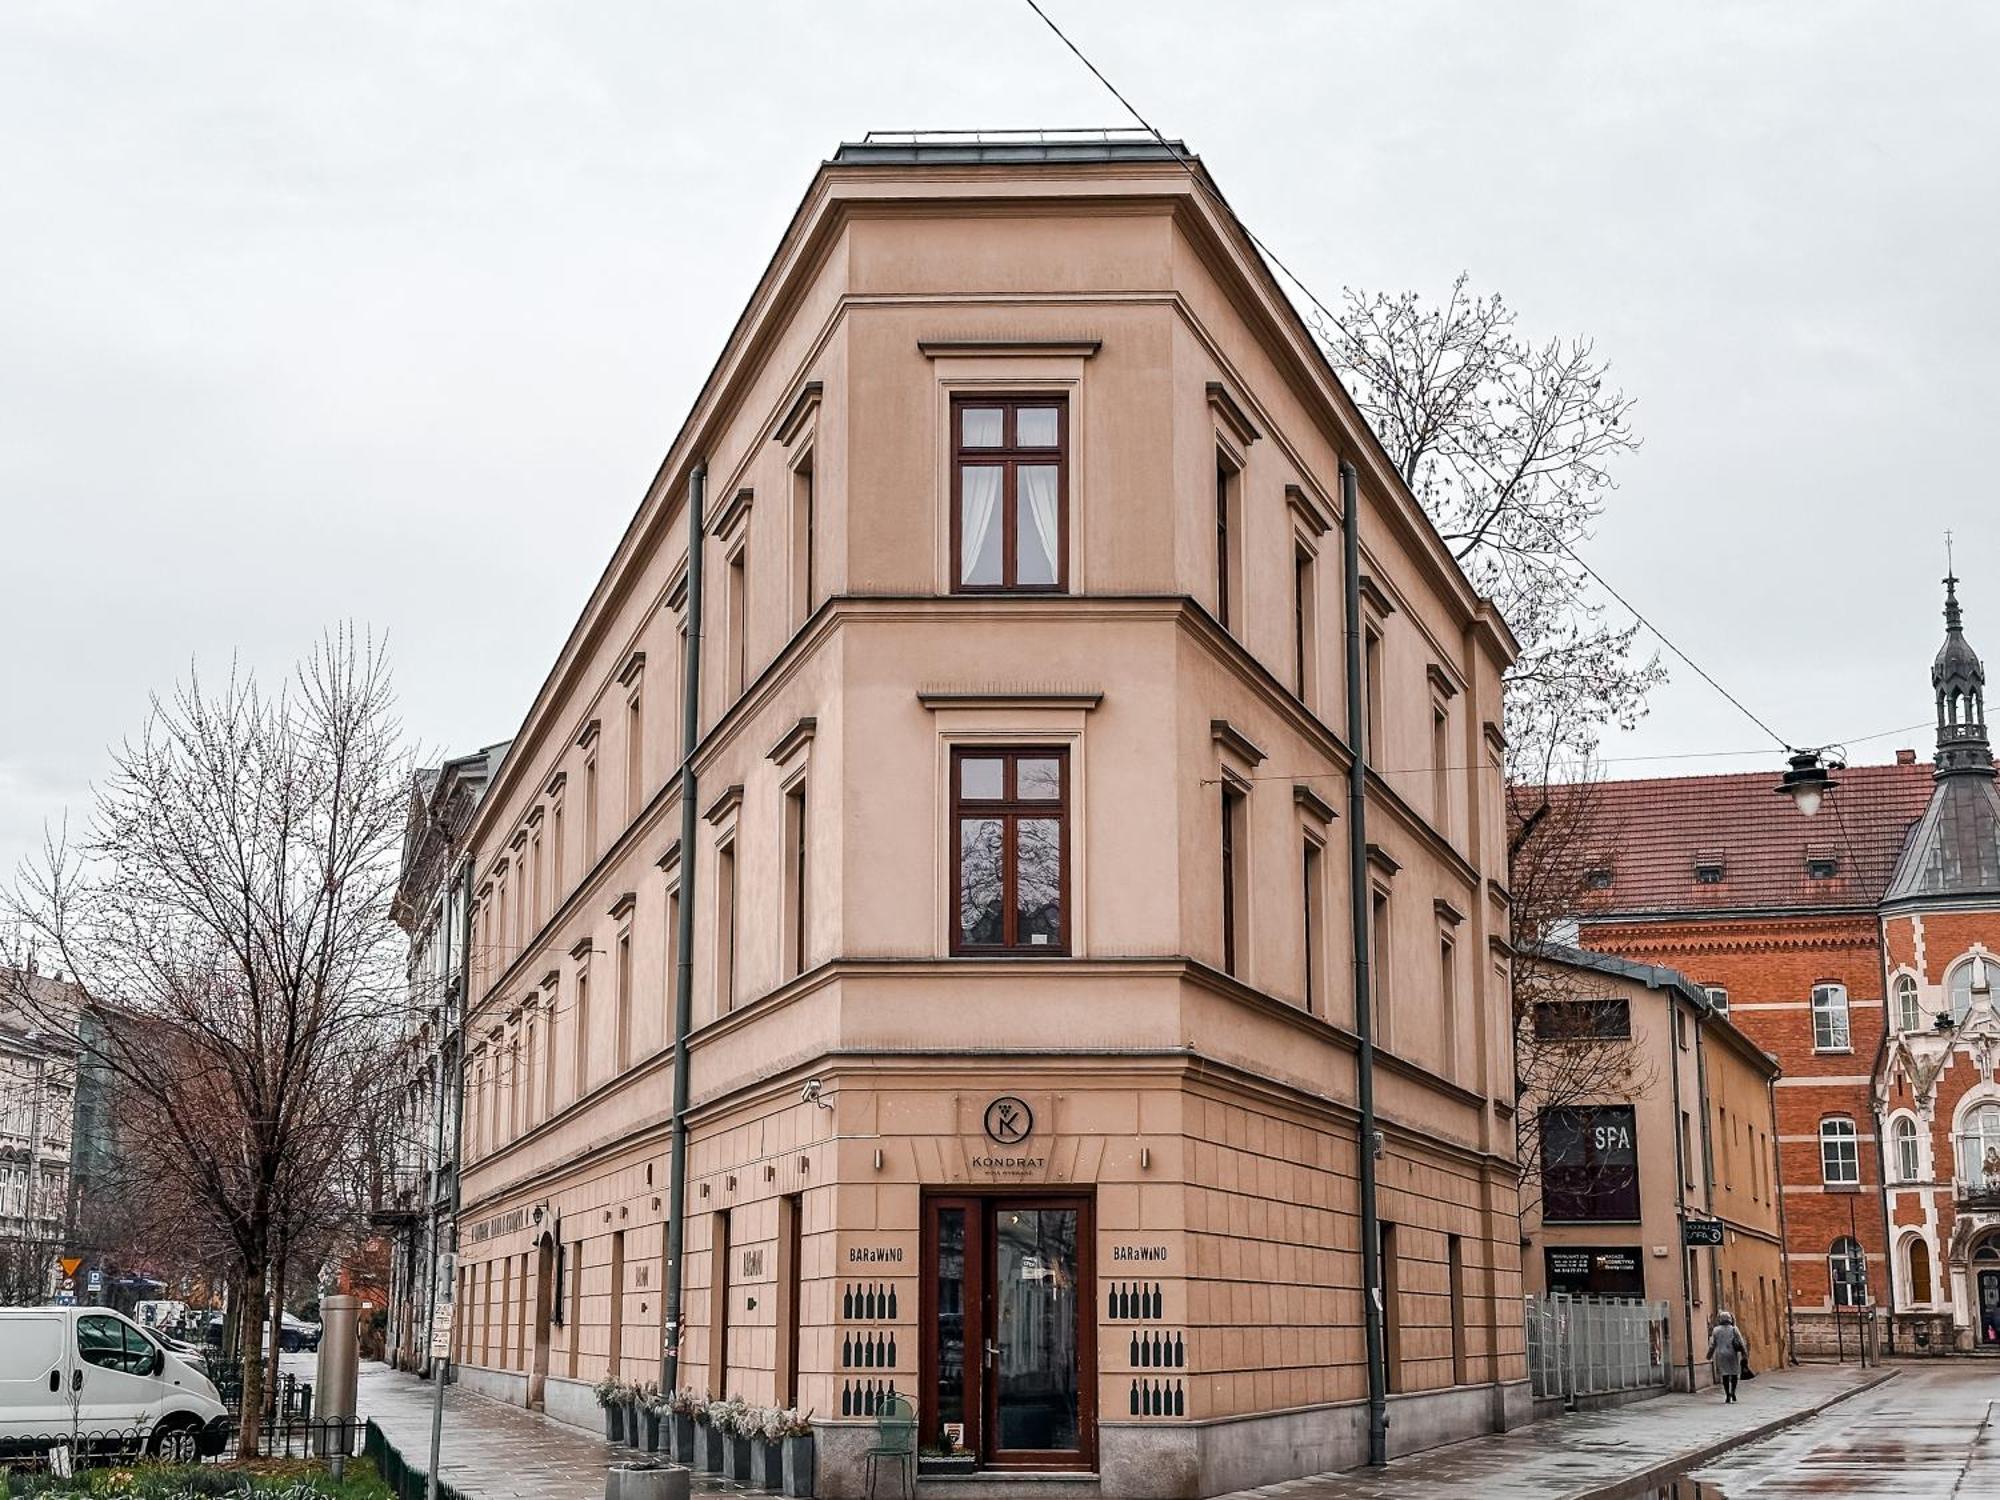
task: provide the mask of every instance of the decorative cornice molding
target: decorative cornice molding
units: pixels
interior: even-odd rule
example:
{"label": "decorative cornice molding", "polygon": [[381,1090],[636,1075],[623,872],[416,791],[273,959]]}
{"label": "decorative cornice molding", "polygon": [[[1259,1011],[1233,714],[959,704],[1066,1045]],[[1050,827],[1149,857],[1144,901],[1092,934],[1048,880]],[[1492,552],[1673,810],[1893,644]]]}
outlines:
{"label": "decorative cornice molding", "polygon": [[678,837],[667,845],[656,861],[656,865],[662,872],[671,873],[677,870],[680,864],[682,851],[681,842]]}
{"label": "decorative cornice molding", "polygon": [[919,688],[916,696],[927,710],[978,708],[998,708],[1016,710],[1043,708],[1079,708],[1092,711],[1101,704],[1104,694],[1100,689],[1047,689],[995,687],[991,688]]}
{"label": "decorative cornice molding", "polygon": [[600,720],[593,717],[583,728],[576,741],[577,746],[581,748],[589,748],[598,738],[601,726]]}
{"label": "decorative cornice molding", "polygon": [[1207,399],[1231,434],[1245,446],[1258,440],[1261,434],[1222,381],[1209,381],[1206,385]]}
{"label": "decorative cornice molding", "polygon": [[1323,825],[1332,823],[1338,815],[1334,807],[1315,793],[1309,786],[1295,783],[1293,790],[1295,804]]}
{"label": "decorative cornice molding", "polygon": [[799,749],[814,738],[816,731],[816,716],[802,716],[766,753],[766,759],[781,764]]}
{"label": "decorative cornice molding", "polygon": [[615,919],[621,918],[633,910],[636,904],[636,892],[626,890],[617,896],[608,909],[607,915]]}
{"label": "decorative cornice molding", "polygon": [[1027,357],[1064,357],[1088,359],[1094,357],[1102,347],[1100,339],[1026,339],[1014,340],[983,338],[918,339],[917,348],[927,358]]}
{"label": "decorative cornice molding", "polygon": [[573,960],[580,962],[585,961],[593,950],[593,940],[591,936],[587,935],[571,947],[570,955]]}
{"label": "decorative cornice molding", "polygon": [[1254,768],[1268,757],[1264,751],[1225,719],[1216,718],[1210,721],[1211,739],[1226,751],[1246,761]]}
{"label": "decorative cornice molding", "polygon": [[618,685],[628,687],[643,674],[646,662],[646,653],[642,650],[635,650],[629,655],[617,678]]}
{"label": "decorative cornice molding", "polygon": [[780,418],[772,433],[772,440],[788,446],[803,427],[807,418],[822,399],[824,387],[820,380],[809,380],[804,383],[791,404]]}
{"label": "decorative cornice molding", "polygon": [[1315,536],[1324,536],[1332,527],[1332,522],[1323,514],[1319,501],[1299,484],[1289,482],[1285,487],[1285,494],[1288,505],[1305,523],[1312,531]]}
{"label": "decorative cornice molding", "polygon": [[1439,897],[1433,900],[1434,912],[1439,919],[1454,927],[1461,925],[1464,921],[1466,914],[1445,898]]}
{"label": "decorative cornice molding", "polygon": [[1377,615],[1385,617],[1396,612],[1397,605],[1371,574],[1363,573],[1358,580],[1358,587],[1363,599]]}
{"label": "decorative cornice molding", "polygon": [[544,788],[545,794],[553,797],[561,793],[566,785],[567,775],[566,771],[558,770],[549,779]]}
{"label": "decorative cornice molding", "polygon": [[1369,864],[1382,870],[1385,874],[1394,877],[1403,866],[1382,846],[1372,842],[1366,845],[1366,855]]}
{"label": "decorative cornice molding", "polygon": [[1434,662],[1427,665],[1427,677],[1433,687],[1448,700],[1458,695],[1460,687],[1456,680],[1439,664]]}
{"label": "decorative cornice molding", "polygon": [[722,507],[709,527],[709,534],[719,540],[726,540],[733,532],[743,517],[747,516],[754,503],[754,490],[748,486],[738,489],[728,502]]}
{"label": "decorative cornice molding", "polygon": [[741,783],[728,786],[715,800],[703,814],[703,819],[712,825],[718,825],[726,815],[740,805],[743,799],[744,787]]}
{"label": "decorative cornice molding", "polygon": [[552,968],[541,979],[538,984],[539,989],[552,992],[559,987],[561,978],[561,968]]}

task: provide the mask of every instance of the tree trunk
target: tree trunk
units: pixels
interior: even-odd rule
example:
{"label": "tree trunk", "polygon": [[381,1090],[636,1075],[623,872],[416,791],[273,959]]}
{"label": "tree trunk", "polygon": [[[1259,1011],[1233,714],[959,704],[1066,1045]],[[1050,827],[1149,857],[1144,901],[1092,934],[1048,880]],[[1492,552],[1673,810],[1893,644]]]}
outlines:
{"label": "tree trunk", "polygon": [[266,1266],[260,1261],[246,1269],[238,1314],[241,1333],[243,1384],[238,1440],[239,1458],[251,1458],[259,1455],[264,1397],[264,1373],[262,1340],[257,1328],[258,1311],[268,1302]]}
{"label": "tree trunk", "polygon": [[266,1405],[277,1417],[276,1404],[280,1387],[280,1366],[289,1245],[281,1238],[275,1261],[269,1324],[270,1342],[267,1357],[267,1384]]}

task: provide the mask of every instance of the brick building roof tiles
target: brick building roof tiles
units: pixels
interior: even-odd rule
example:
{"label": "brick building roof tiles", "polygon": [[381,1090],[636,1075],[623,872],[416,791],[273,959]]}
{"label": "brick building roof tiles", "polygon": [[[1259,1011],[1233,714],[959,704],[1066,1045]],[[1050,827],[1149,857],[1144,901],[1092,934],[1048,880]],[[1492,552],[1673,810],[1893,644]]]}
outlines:
{"label": "brick building roof tiles", "polygon": [[1932,767],[1918,762],[1850,767],[1836,774],[1838,784],[1814,819],[1803,818],[1790,800],[1776,795],[1777,775],[1765,772],[1602,782],[1596,789],[1601,811],[1595,821],[1604,854],[1597,862],[1610,884],[1585,892],[1585,922],[1640,915],[1728,911],[1833,910],[1875,905],[1888,887],[1912,827],[1924,814],[1933,790]]}

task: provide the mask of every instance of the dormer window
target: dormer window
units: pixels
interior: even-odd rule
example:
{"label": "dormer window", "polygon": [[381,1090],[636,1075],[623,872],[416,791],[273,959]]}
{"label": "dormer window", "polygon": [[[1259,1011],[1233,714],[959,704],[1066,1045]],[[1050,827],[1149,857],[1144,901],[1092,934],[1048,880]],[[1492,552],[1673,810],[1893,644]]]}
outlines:
{"label": "dormer window", "polygon": [[1594,865],[1587,868],[1584,875],[1584,883],[1587,888],[1593,890],[1609,890],[1613,884],[1613,873],[1609,865]]}
{"label": "dormer window", "polygon": [[1811,880],[1828,880],[1836,877],[1839,867],[1837,857],[1830,854],[1808,853],[1805,864],[1807,878]]}
{"label": "dormer window", "polygon": [[1726,867],[1724,857],[1718,853],[1697,855],[1694,866],[1694,876],[1696,883],[1706,885],[1716,885],[1724,882]]}

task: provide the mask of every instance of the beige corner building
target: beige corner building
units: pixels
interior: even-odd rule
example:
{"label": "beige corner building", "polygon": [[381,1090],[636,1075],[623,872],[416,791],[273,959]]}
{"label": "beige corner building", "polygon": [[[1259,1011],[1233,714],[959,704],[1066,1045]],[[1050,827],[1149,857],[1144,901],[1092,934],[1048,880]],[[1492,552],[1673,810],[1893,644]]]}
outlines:
{"label": "beige corner building", "polygon": [[[1542,959],[1568,980],[1535,1006],[1536,1045],[1556,1060],[1535,1070],[1561,1098],[1530,1088],[1520,1107],[1541,1112],[1533,1138],[1538,1158],[1523,1189],[1524,1276],[1530,1294],[1643,1300],[1667,1304],[1669,1337],[1651,1350],[1655,1373],[1676,1390],[1700,1389],[1713,1383],[1706,1352],[1711,1327],[1724,1309],[1736,1318],[1756,1370],[1779,1368],[1790,1360],[1774,1088],[1780,1066],[1728,1020],[1726,998],[1666,968],[1580,950],[1548,947]],[[1566,1049],[1595,1055],[1565,1069],[1559,1057]]]}
{"label": "beige corner building", "polygon": [[[1198,1496],[1364,1461],[1368,1442],[1354,907],[1371,929],[1383,1328],[1392,1453],[1508,1425],[1526,1414],[1497,720],[1511,636],[1456,568],[1204,174],[1153,142],[1097,136],[1057,144],[897,138],[846,146],[820,169],[477,812],[475,972],[456,1345],[470,1386],[593,1424],[592,1381],[661,1378],[671,1278],[683,1276],[682,1384],[815,1413],[822,1495],[856,1494],[873,1413],[890,1390],[917,1404],[925,1471],[1086,1496]],[[692,932],[684,1264],[667,1260],[680,932]],[[1366,836],[1351,849],[1344,527],[1356,526]],[[687,743],[681,704],[698,667],[698,726]],[[683,839],[683,755],[697,791]]]}

